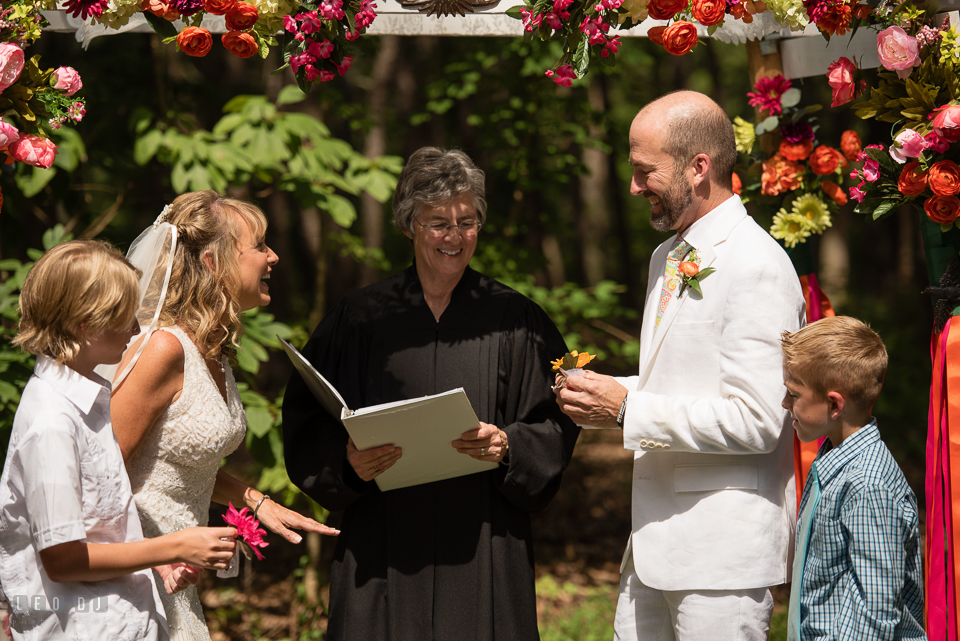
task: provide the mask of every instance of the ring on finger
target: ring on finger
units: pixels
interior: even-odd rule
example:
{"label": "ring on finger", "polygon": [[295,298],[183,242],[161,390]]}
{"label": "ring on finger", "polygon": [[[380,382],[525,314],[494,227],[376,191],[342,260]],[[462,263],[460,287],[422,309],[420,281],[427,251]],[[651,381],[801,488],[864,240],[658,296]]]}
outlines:
{"label": "ring on finger", "polygon": [[480,451],[480,455],[482,456],[486,456],[487,453],[486,448],[481,448]]}
{"label": "ring on finger", "polygon": [[374,470],[377,474],[378,473],[380,472],[380,468],[377,466],[375,466]]}

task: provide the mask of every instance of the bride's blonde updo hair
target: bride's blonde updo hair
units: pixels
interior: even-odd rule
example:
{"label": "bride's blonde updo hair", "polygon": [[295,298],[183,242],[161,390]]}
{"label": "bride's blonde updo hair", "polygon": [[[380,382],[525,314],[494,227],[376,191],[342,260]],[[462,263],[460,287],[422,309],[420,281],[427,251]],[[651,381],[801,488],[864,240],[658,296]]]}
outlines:
{"label": "bride's blonde updo hair", "polygon": [[[252,232],[255,245],[264,241],[267,225],[263,212],[253,204],[222,196],[211,189],[181,195],[174,200],[165,221],[176,226],[178,239],[167,295],[159,320],[160,326],[179,325],[192,334],[201,354],[206,358],[216,358],[223,352],[233,354],[243,331],[238,300],[239,284],[238,270],[239,242],[247,224]],[[204,263],[203,258],[208,251],[213,271]]]}

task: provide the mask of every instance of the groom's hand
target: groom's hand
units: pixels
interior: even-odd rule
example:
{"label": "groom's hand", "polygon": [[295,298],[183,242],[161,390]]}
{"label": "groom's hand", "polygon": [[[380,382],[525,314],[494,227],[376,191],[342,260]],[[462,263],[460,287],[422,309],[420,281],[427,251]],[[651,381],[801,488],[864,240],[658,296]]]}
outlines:
{"label": "groom's hand", "polygon": [[560,409],[578,424],[599,427],[616,428],[618,413],[628,391],[612,377],[599,374],[587,370],[581,377],[567,377],[562,386],[557,386],[554,391]]}

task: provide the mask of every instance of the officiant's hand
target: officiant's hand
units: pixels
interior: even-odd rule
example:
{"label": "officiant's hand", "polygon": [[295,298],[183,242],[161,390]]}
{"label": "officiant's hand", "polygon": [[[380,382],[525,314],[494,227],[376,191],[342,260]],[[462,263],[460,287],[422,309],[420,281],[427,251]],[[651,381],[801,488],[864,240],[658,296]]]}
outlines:
{"label": "officiant's hand", "polygon": [[558,386],[554,390],[558,405],[562,411],[579,425],[616,428],[619,409],[629,391],[611,377],[586,370],[582,377],[571,376],[566,378],[562,387]]}
{"label": "officiant's hand", "polygon": [[479,427],[462,434],[460,439],[452,442],[452,446],[462,453],[484,462],[499,462],[507,456],[508,450],[507,435],[494,425],[480,422]]}
{"label": "officiant's hand", "polygon": [[392,444],[360,451],[356,447],[353,441],[349,438],[346,450],[347,459],[358,476],[365,481],[370,481],[374,479],[386,470],[393,466],[402,455],[402,449]]}

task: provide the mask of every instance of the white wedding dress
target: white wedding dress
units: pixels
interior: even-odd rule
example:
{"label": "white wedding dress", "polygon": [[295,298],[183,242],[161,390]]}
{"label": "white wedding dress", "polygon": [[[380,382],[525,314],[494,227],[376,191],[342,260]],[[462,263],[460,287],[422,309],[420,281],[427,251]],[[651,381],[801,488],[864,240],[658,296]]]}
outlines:
{"label": "white wedding dress", "polygon": [[[222,397],[198,349],[182,329],[174,326],[160,329],[178,338],[182,345],[185,357],[182,395],[166,409],[126,465],[145,537],[151,538],[196,526],[206,526],[214,484],[222,459],[238,447],[245,435],[246,419],[233,374],[224,355],[222,362],[226,376],[227,401]],[[210,640],[196,587],[192,586],[174,595],[167,594],[158,575],[154,573],[169,625],[171,641]]]}

